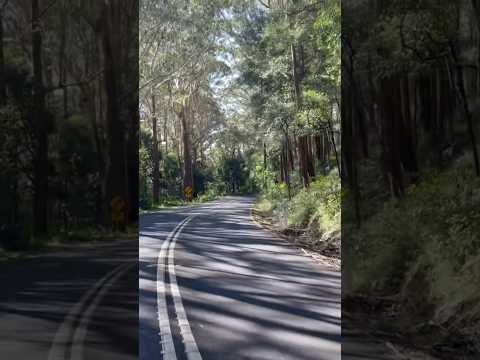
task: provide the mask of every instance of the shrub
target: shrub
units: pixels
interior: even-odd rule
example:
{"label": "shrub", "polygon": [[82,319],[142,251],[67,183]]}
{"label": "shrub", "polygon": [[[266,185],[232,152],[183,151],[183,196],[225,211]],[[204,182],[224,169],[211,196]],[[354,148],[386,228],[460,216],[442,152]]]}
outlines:
{"label": "shrub", "polygon": [[216,199],[219,195],[215,190],[210,188],[205,192],[199,195],[196,201],[201,202],[199,203],[211,201]]}
{"label": "shrub", "polygon": [[[464,159],[456,160],[456,164],[444,172],[428,171],[421,174],[421,183],[408,187],[404,200],[389,199],[381,209],[364,221],[361,229],[355,229],[350,225],[348,249],[354,249],[348,256],[349,267],[352,271],[348,291],[370,291],[392,293],[408,287],[409,283],[420,273],[430,279],[429,288],[423,289],[422,294],[427,294],[429,301],[438,305],[472,297],[474,293],[460,294],[458,284],[471,284],[465,288],[479,287],[480,276],[474,274],[475,269],[480,268],[480,215],[478,211],[480,207],[480,182],[471,169],[471,162]],[[370,282],[372,278],[378,279],[375,283]],[[449,284],[457,284],[449,289]],[[414,296],[409,293],[404,296]]]}
{"label": "shrub", "polygon": [[[340,181],[337,171],[333,170],[328,175],[320,177],[311,184],[309,188],[301,188],[289,201],[288,196],[288,189],[285,183],[276,184],[272,183],[265,192],[264,195],[257,206],[257,210],[268,216],[273,216],[278,226],[283,229],[290,227],[302,230],[306,230],[317,240],[325,233],[334,234],[339,237],[340,231],[341,196],[340,192],[341,188]],[[294,186],[292,186],[291,192],[295,191]]]}

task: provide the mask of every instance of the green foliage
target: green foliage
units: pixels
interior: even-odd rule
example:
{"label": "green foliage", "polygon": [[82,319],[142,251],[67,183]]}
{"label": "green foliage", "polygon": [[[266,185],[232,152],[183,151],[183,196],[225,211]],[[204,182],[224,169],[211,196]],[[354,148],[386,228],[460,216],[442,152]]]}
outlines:
{"label": "green foliage", "polygon": [[306,189],[302,189],[298,194],[293,197],[289,205],[289,216],[288,221],[289,225],[302,228],[306,226],[314,224],[317,226],[316,233],[321,234],[328,232],[340,232],[340,215],[341,211],[340,192],[340,182],[337,171],[335,170],[328,175],[320,178],[312,183],[310,187]]}
{"label": "green foliage", "polygon": [[162,176],[162,180],[164,183],[165,188],[172,192],[173,189],[180,187],[182,174],[181,165],[179,161],[178,157],[175,153],[171,152],[164,156],[162,163],[162,167],[161,172]]}
{"label": "green foliage", "polygon": [[62,172],[67,176],[80,178],[88,174],[93,174],[97,168],[96,161],[95,145],[91,135],[92,132],[87,119],[81,115],[76,115],[60,122],[58,135],[63,140],[59,145],[59,166]]}
{"label": "green foliage", "polygon": [[288,189],[286,184],[284,183],[274,183],[269,187],[265,193],[266,197],[270,199],[274,202],[280,202],[286,198],[287,198],[288,194]]}
{"label": "green foliage", "polygon": [[255,210],[264,216],[269,217],[273,215],[273,212],[274,206],[271,200],[270,200],[265,196],[264,196],[260,198],[260,200],[256,203],[255,208]]}
{"label": "green foliage", "polygon": [[219,176],[221,180],[224,183],[226,188],[229,193],[239,193],[244,186],[246,185],[248,177],[248,170],[245,165],[245,160],[239,156],[235,158],[225,158],[220,165],[219,170]]}
{"label": "green foliage", "polygon": [[58,137],[63,140],[58,143],[58,158],[55,164],[56,173],[60,176],[58,179],[52,179],[52,188],[56,189],[57,195],[61,202],[62,214],[64,222],[83,221],[90,218],[91,214],[95,212],[95,202],[99,193],[98,179],[99,177],[97,159],[96,148],[91,135],[92,132],[88,120],[83,116],[77,114],[66,119],[62,119],[58,126]]}
{"label": "green foliage", "polygon": [[[349,238],[343,241],[348,244],[348,249],[353,250],[344,260],[352,265],[351,272],[355,275],[352,286],[352,291],[363,290],[365,286],[369,286],[373,289],[398,288],[398,283],[406,269],[406,265],[411,261],[416,251],[417,241],[417,234],[416,223],[412,223],[405,213],[405,208],[395,199],[387,202],[382,210],[372,217],[370,221],[364,224],[361,230],[357,230],[352,226],[342,230],[344,234],[349,234]],[[375,281],[371,282],[372,277]]]}
{"label": "green foliage", "polygon": [[223,194],[219,193],[221,192],[217,192],[217,189],[213,188],[209,188],[208,190],[199,195],[195,201],[201,203],[212,201],[216,199]]}
{"label": "green foliage", "polygon": [[24,49],[19,46],[5,46],[5,72],[6,76],[5,80],[9,89],[11,92],[13,99],[20,102],[24,102],[26,97],[30,95],[31,88],[30,77],[30,67],[28,59],[25,55]]}
{"label": "green foliage", "polygon": [[22,155],[27,156],[25,147],[21,140],[25,136],[25,132],[23,128],[22,117],[22,113],[18,108],[18,107],[12,104],[8,104],[8,105],[0,109],[0,126],[2,130],[0,133],[0,159],[2,166],[0,170],[0,174],[7,174],[15,171],[18,166],[17,160],[20,153],[26,153]]}
{"label": "green foliage", "polygon": [[227,192],[227,190],[225,185],[223,182],[215,181],[208,184],[207,192],[210,192],[216,195],[217,196],[224,196]]}
{"label": "green foliage", "polygon": [[288,224],[296,228],[303,228],[308,225],[313,215],[317,210],[320,204],[312,193],[309,189],[304,189],[294,196],[289,204],[288,210]]}
{"label": "green foliage", "polygon": [[250,181],[256,189],[260,190],[261,189],[265,190],[271,188],[275,183],[275,174],[268,169],[264,169],[264,167],[260,165],[256,165],[251,172],[250,177]]}
{"label": "green foliage", "polygon": [[[281,5],[273,5],[269,12],[264,12],[256,6],[238,17],[237,31],[235,39],[239,46],[235,53],[238,59],[238,67],[241,75],[238,80],[240,84],[248,86],[250,98],[249,110],[265,132],[277,135],[277,143],[273,146],[279,147],[278,140],[284,136],[285,132],[311,134],[323,127],[328,119],[334,122],[339,119],[331,113],[339,97],[340,73],[340,1],[331,0],[309,5],[308,10],[300,8],[300,3],[288,2]],[[297,76],[300,82],[300,99],[296,99],[292,86],[293,65],[292,60],[292,50],[297,55]],[[297,100],[302,103],[301,109],[297,109]],[[287,21],[286,12],[290,14]]]}
{"label": "green foliage", "polygon": [[207,189],[208,183],[210,183],[214,181],[214,177],[213,170],[210,168],[206,168],[201,166],[201,164],[198,164],[194,169],[194,196],[198,196],[200,194],[204,193]]}
{"label": "green foliage", "polygon": [[[415,271],[426,271],[432,278],[432,287],[430,291],[430,301],[439,303],[451,300],[452,292],[445,289],[445,284],[472,281],[480,285],[480,277],[472,277],[471,270],[476,268],[468,264],[474,264],[480,253],[480,216],[478,212],[480,205],[480,182],[471,169],[469,156],[466,156],[448,170],[442,172],[428,171],[422,174],[422,181],[417,185],[413,185],[408,188],[405,199],[387,201],[383,208],[365,222],[360,230],[351,228],[343,232],[353,235],[347,240],[355,250],[344,260],[351,264],[353,280],[346,292],[355,291],[382,291],[386,293],[397,290],[410,279],[409,273],[416,263]],[[375,283],[370,282],[371,277],[377,279]]]}
{"label": "green foliage", "polygon": [[338,177],[338,173],[335,168],[326,176],[322,176],[312,183],[308,189],[301,188],[289,201],[288,196],[288,188],[285,183],[275,184],[271,184],[257,204],[256,208],[263,216],[275,216],[278,222],[284,228],[291,228],[308,231],[313,241],[317,241],[325,234],[334,234],[339,237],[340,229],[341,197],[340,190],[340,181]]}
{"label": "green foliage", "polygon": [[310,224],[318,224],[318,233],[322,234],[323,233],[332,232],[339,233],[341,226],[341,187],[337,169],[333,169],[327,176],[323,177],[312,183],[310,190],[313,197],[317,200],[318,206],[310,221]]}

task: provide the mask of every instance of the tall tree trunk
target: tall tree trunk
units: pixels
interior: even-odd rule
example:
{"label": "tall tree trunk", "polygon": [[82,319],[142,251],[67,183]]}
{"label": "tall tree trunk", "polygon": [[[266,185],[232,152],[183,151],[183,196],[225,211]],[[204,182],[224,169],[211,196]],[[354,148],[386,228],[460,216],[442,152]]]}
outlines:
{"label": "tall tree trunk", "polygon": [[317,135],[316,134],[314,138],[315,146],[315,152],[316,158],[319,163],[322,163],[323,161],[323,148],[322,146],[323,136]]}
{"label": "tall tree trunk", "polygon": [[127,145],[127,160],[128,184],[128,196],[129,202],[128,215],[129,223],[134,223],[138,222],[139,212],[138,213],[139,203],[139,178],[138,174],[139,166],[139,124],[140,122],[138,108],[138,99],[132,100],[132,104],[129,105],[129,111],[130,127],[128,132]]}
{"label": "tall tree trunk", "polygon": [[[357,138],[356,133],[354,113],[354,107],[355,101],[352,97],[357,95],[353,92],[352,87],[346,82],[342,82],[341,90],[342,94],[342,102],[343,106],[341,107],[342,147],[342,160],[345,165],[341,167],[340,175],[342,180],[347,182],[352,194],[351,197],[354,208],[354,210],[357,226],[361,227],[360,193],[358,181],[358,175],[356,143]],[[346,58],[342,58],[342,63],[347,60]]]}
{"label": "tall tree trunk", "polygon": [[165,107],[164,115],[163,134],[163,140],[165,144],[165,155],[169,154],[168,153],[168,139],[167,134],[168,116],[168,109],[169,108]]}
{"label": "tall tree trunk", "polygon": [[404,192],[403,175],[403,171],[400,150],[400,140],[402,131],[401,104],[396,100],[400,98],[400,91],[399,80],[397,76],[393,76],[382,81],[382,119],[383,123],[382,130],[382,156],[383,168],[386,181],[389,183],[392,195],[396,197],[402,197]]}
{"label": "tall tree trunk", "polygon": [[414,123],[412,114],[411,114],[409,81],[408,74],[399,80],[401,109],[400,113],[401,119],[401,160],[405,169],[411,172],[416,173],[418,170],[416,153]]}
{"label": "tall tree trunk", "polygon": [[265,142],[263,144],[263,156],[264,170],[268,169],[267,168],[267,146]]}
{"label": "tall tree trunk", "polygon": [[[118,72],[115,64],[114,50],[111,37],[114,32],[119,30],[113,28],[109,14],[112,6],[119,6],[117,3],[104,4],[103,12],[100,21],[100,26],[102,30],[103,59],[104,71],[104,89],[106,97],[106,121],[108,144],[107,169],[106,173],[107,189],[107,196],[108,208],[112,211],[111,207],[113,199],[118,199],[127,205],[128,198],[126,164],[125,125],[120,116],[117,92],[117,86]],[[123,212],[126,218],[128,210],[124,208]],[[128,219],[124,218],[125,222]]]}
{"label": "tall tree trunk", "polygon": [[263,144],[263,189],[265,190],[267,187],[266,179],[267,163],[267,146],[265,141]]}
{"label": "tall tree trunk", "polygon": [[464,82],[462,69],[459,63],[457,54],[454,45],[450,44],[451,55],[453,59],[456,72],[457,90],[458,88],[459,95],[463,108],[465,117],[467,121],[469,134],[472,148],[476,175],[480,177],[480,166],[479,159],[475,129],[473,124],[473,120],[466,92]]}
{"label": "tall tree trunk", "polygon": [[[309,168],[309,157],[308,140],[306,135],[301,135],[303,136],[299,136],[298,142],[299,162],[299,170],[303,183],[304,187],[308,187],[310,183]],[[297,111],[300,111],[302,107],[302,101],[300,81],[300,77],[298,72],[299,68],[297,53],[295,46],[292,43],[291,48],[292,72],[293,78],[293,90]]]}
{"label": "tall tree trunk", "polygon": [[300,164],[299,169],[301,177],[303,181],[303,186],[307,188],[310,184],[309,168],[308,161],[308,151],[307,136],[305,135],[301,135],[303,136],[299,136],[298,140],[299,150],[299,158]]}
{"label": "tall tree trunk", "polygon": [[289,140],[288,133],[286,133],[284,138],[283,155],[284,177],[285,183],[287,184],[288,198],[291,199],[291,186],[290,175],[291,165],[290,167],[291,162],[290,157]]}
{"label": "tall tree trunk", "polygon": [[282,147],[279,158],[280,164],[280,179],[281,183],[285,183],[285,173],[284,168],[285,170],[284,161],[284,152]]}
{"label": "tall tree trunk", "polygon": [[190,137],[187,119],[187,109],[185,106],[180,113],[180,118],[182,129],[183,155],[184,162],[183,181],[183,191],[190,188],[193,194],[193,169],[191,149],[190,141]]}
{"label": "tall tree trunk", "polygon": [[59,86],[63,88],[63,113],[64,119],[68,119],[68,87],[64,85],[66,85],[67,73],[66,69],[67,69],[65,62],[66,62],[66,56],[67,34],[67,18],[65,2],[63,2],[61,6],[61,24],[60,43],[58,56],[59,60]]}
{"label": "tall tree trunk", "polygon": [[[480,1],[478,0],[471,0],[472,5],[473,9],[474,9],[477,29],[477,34],[478,34],[480,34]],[[478,95],[480,91],[480,51],[477,51],[477,70],[476,74],[477,78],[477,90],[476,94]],[[477,36],[477,49],[480,49],[480,36],[478,35]]]}
{"label": "tall tree trunk", "polygon": [[48,174],[49,170],[48,153],[48,130],[45,106],[45,93],[43,83],[42,42],[42,35],[40,21],[40,17],[39,0],[32,0],[32,34],[33,80],[34,95],[33,102],[34,105],[33,116],[36,138],[36,146],[34,158],[34,235],[40,237],[47,235],[48,229],[48,221],[47,217],[48,209]]}
{"label": "tall tree trunk", "polygon": [[292,70],[293,80],[293,84],[294,96],[296,104],[297,110],[300,110],[302,106],[301,92],[300,85],[300,80],[298,72],[298,62],[296,50],[295,46],[292,43],[291,48]]}
{"label": "tall tree trunk", "polygon": [[292,141],[290,136],[287,137],[288,146],[288,150],[289,166],[291,172],[295,171],[295,159],[294,155],[295,153],[292,148]]}
{"label": "tall tree trunk", "polygon": [[3,29],[4,11],[4,7],[0,8],[0,106],[2,106],[6,104],[6,89],[5,72],[5,68],[4,45],[4,33]]}
{"label": "tall tree trunk", "polygon": [[153,143],[152,155],[153,161],[153,200],[154,204],[158,204],[160,200],[159,191],[160,193],[160,179],[159,156],[158,131],[157,127],[156,106],[156,99],[153,93],[151,97],[152,107],[152,121]]}
{"label": "tall tree trunk", "polygon": [[[341,175],[341,166],[339,156],[335,139],[335,133],[331,119],[328,120],[329,133],[331,138],[331,142],[335,157],[337,168],[337,170],[340,177]],[[329,158],[329,154],[327,154],[327,158]]]}
{"label": "tall tree trunk", "polygon": [[[105,158],[105,145],[100,133],[102,133],[97,119],[101,119],[102,109],[102,91],[101,84],[94,83],[94,85],[86,84],[80,87],[82,95],[87,100],[88,112],[89,112],[88,117],[92,131],[95,147],[95,151],[98,169],[99,169],[99,178],[102,180],[106,178],[105,171],[106,171]],[[105,182],[102,182],[96,197],[96,212],[95,216],[97,224],[105,224],[108,222],[105,218],[107,212],[105,204],[106,192]]]}
{"label": "tall tree trunk", "polygon": [[139,47],[138,39],[139,33],[138,13],[139,9],[138,1],[116,1],[116,24],[120,25],[117,31],[121,35],[117,37],[117,43],[121,43],[114,48],[124,50],[123,54],[118,50],[120,60],[121,58],[121,68],[119,76],[125,80],[120,83],[120,98],[125,100],[120,101],[123,117],[125,122],[124,129],[124,136],[126,137],[125,162],[126,179],[128,206],[127,213],[127,220],[129,224],[138,223],[139,211],[139,178],[138,174],[139,168],[139,131],[140,117],[138,109],[139,105],[138,89],[139,85],[139,63],[138,59]]}
{"label": "tall tree trunk", "polygon": [[315,165],[313,153],[312,138],[311,136],[307,136],[307,163],[308,173],[311,178],[315,178]]}

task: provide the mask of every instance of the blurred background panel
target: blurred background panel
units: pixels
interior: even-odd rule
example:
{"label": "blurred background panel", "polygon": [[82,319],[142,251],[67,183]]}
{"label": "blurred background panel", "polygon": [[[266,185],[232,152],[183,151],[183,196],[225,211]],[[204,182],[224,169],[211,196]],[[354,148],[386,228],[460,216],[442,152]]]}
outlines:
{"label": "blurred background panel", "polygon": [[343,242],[342,311],[343,355],[350,360],[365,357],[382,359],[401,358],[478,359],[480,354],[479,334],[480,258],[480,169],[479,165],[480,33],[479,3],[475,1],[368,1],[343,0],[342,5],[342,227]]}
{"label": "blurred background panel", "polygon": [[1,0],[0,5],[0,284],[0,357],[32,359],[97,358],[133,358],[137,357],[138,329],[138,234],[138,5],[137,1],[29,0]]}

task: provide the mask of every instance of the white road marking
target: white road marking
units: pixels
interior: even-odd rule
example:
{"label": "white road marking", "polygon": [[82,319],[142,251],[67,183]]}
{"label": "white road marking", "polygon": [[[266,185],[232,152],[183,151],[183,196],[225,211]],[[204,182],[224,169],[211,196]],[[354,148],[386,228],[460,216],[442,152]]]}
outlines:
{"label": "white road marking", "polygon": [[168,315],[165,284],[166,280],[165,263],[168,247],[177,230],[190,218],[187,217],[174,228],[162,245],[158,256],[157,265],[157,278],[156,282],[157,292],[157,304],[158,312],[159,334],[161,343],[163,358],[165,360],[177,360],[170,323],[170,319]]}
{"label": "white road marking", "polygon": [[65,360],[67,357],[67,353],[69,346],[70,339],[72,338],[73,329],[75,321],[80,315],[87,302],[97,291],[103,287],[106,282],[118,272],[122,271],[125,266],[130,264],[122,264],[114,269],[99,280],[89,289],[71,309],[67,315],[66,315],[62,324],[56,333],[49,352],[48,360]]}
{"label": "white road marking", "polygon": [[84,342],[87,332],[88,325],[94,312],[105,295],[115,283],[121,277],[136,264],[125,264],[122,269],[115,273],[115,275],[110,278],[100,290],[88,307],[83,313],[82,319],[76,329],[73,338],[72,345],[71,360],[83,360],[83,354]]}
{"label": "white road marking", "polygon": [[169,246],[168,259],[168,269],[170,277],[170,286],[181,334],[182,335],[188,360],[203,360],[199,351],[188,321],[181,297],[179,288],[176,277],[174,258],[174,253],[176,242],[183,229],[196,215],[192,215],[186,219],[176,233]]}

